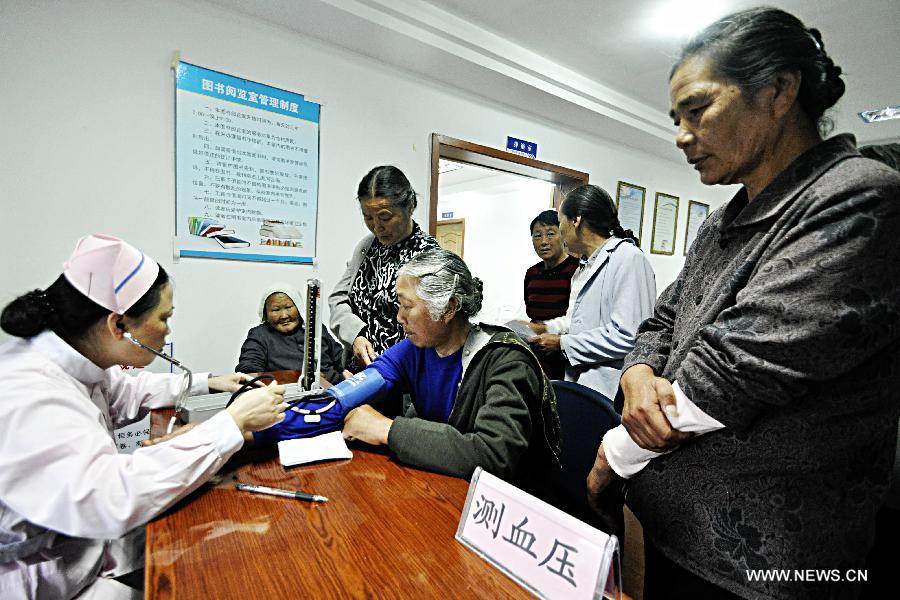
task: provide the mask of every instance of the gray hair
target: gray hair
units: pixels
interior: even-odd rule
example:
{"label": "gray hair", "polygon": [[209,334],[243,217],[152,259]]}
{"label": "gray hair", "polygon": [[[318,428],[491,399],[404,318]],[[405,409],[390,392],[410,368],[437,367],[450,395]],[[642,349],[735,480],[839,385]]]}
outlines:
{"label": "gray hair", "polygon": [[464,262],[457,254],[441,249],[432,249],[415,256],[403,265],[398,272],[398,277],[405,276],[417,279],[416,293],[425,303],[431,318],[436,321],[446,314],[451,298],[457,298],[459,312],[468,317],[472,317],[481,310],[483,295],[483,284],[481,280],[473,276]]}

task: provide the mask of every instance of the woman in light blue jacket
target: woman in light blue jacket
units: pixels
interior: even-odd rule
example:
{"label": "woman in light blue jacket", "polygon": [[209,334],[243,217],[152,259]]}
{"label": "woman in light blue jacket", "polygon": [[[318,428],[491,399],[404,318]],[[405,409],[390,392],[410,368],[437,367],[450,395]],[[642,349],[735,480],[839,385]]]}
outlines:
{"label": "woman in light blue jacket", "polygon": [[584,184],[570,192],[559,208],[560,233],[570,252],[582,259],[580,268],[573,277],[569,308],[565,316],[547,321],[543,327],[536,326],[540,334],[529,340],[539,352],[561,349],[568,362],[565,379],[593,388],[612,399],[616,395],[624,357],[633,349],[638,327],[642,321],[652,316],[656,295],[654,272],[643,252],[638,247],[631,231],[622,229],[613,200],[601,187]]}

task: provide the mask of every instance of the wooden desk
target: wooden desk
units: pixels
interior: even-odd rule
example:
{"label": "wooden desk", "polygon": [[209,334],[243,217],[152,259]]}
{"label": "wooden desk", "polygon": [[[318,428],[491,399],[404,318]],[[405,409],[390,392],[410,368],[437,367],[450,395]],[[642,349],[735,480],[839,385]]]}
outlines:
{"label": "wooden desk", "polygon": [[[230,463],[253,460],[234,469],[226,465],[222,484],[207,486],[147,525],[145,588],[146,598],[163,599],[285,598],[476,598],[519,598],[531,596],[454,539],[468,486],[466,481],[402,466],[387,454],[351,444],[353,459],[284,469],[273,452],[246,452]],[[235,481],[308,491],[328,496],[329,503],[317,504],[234,491]],[[153,417],[153,434],[162,432],[171,411],[157,411]]]}

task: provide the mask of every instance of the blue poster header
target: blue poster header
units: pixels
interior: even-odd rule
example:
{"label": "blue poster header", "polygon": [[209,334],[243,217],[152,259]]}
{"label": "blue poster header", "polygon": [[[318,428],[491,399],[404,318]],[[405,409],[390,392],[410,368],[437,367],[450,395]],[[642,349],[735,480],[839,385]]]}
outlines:
{"label": "blue poster header", "polygon": [[320,104],[306,101],[303,95],[290,92],[179,61],[176,71],[176,88],[223,100],[317,123],[320,117]]}

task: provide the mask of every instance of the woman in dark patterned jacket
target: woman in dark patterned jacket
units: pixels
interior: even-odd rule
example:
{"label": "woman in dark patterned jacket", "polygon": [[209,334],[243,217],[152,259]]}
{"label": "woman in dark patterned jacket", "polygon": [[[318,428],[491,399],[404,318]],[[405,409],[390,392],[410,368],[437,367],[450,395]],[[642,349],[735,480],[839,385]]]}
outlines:
{"label": "woman in dark patterned jacket", "polygon": [[361,181],[358,187],[357,196],[366,226],[371,233],[363,238],[353,251],[345,272],[329,297],[331,329],[343,344],[348,354],[347,368],[354,372],[363,369],[385,350],[403,339],[403,331],[396,318],[399,307],[395,291],[397,270],[403,264],[422,251],[439,247],[435,239],[423,231],[411,218],[417,204],[416,195],[405,175],[394,166],[380,166],[371,170]]}
{"label": "woman in dark patterned jacket", "polygon": [[[736,13],[712,24],[687,45],[670,78],[671,113],[678,128],[676,141],[705,184],[742,184],[742,189],[703,224],[679,277],[658,299],[654,316],[641,326],[634,351],[626,358],[622,378],[624,430],[611,430],[601,446],[587,485],[594,496],[617,474],[629,477],[627,501],[644,526],[646,559],[645,598],[853,598],[859,594],[858,575],[873,537],[874,517],[887,489],[896,441],[900,398],[900,174],[861,156],[848,134],[822,141],[823,115],[845,92],[840,70],[825,53],[820,33],[779,9],[761,8]],[[887,582],[887,572],[867,575]]]}

